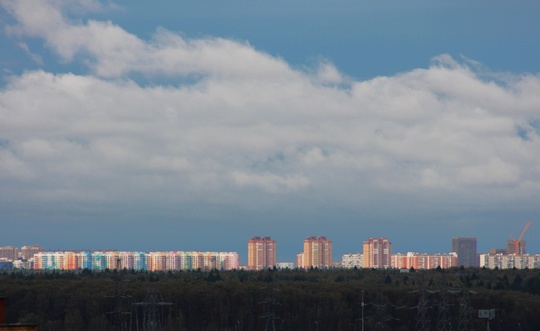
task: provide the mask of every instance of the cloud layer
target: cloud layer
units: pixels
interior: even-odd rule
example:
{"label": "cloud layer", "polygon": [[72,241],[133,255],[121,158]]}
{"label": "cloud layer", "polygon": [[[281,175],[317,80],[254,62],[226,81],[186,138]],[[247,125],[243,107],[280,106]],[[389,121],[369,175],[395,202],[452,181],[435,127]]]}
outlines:
{"label": "cloud layer", "polygon": [[[330,62],[323,61],[313,68],[298,69],[243,42],[219,38],[191,39],[159,28],[150,40],[143,40],[111,22],[75,20],[68,15],[70,9],[64,1],[35,1],[1,1],[16,22],[4,29],[15,38],[39,37],[63,62],[84,64],[88,74],[57,73],[37,70],[11,77],[0,91],[0,204],[9,210],[13,203],[58,203],[103,205],[133,201],[163,206],[198,202],[238,205],[264,203],[277,197],[299,196],[354,206],[363,205],[377,195],[379,201],[398,196],[415,201],[420,209],[428,201],[485,208],[518,202],[518,207],[532,208],[540,190],[540,76],[536,74],[494,74],[465,59],[459,61],[447,55],[437,56],[428,67],[360,82],[339,72]],[[88,8],[99,9],[97,3],[83,2]]]}

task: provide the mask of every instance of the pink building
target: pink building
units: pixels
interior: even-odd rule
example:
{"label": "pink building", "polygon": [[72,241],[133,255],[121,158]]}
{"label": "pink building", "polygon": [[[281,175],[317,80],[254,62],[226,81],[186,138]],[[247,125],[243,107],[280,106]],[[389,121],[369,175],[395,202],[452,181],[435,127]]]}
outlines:
{"label": "pink building", "polygon": [[363,260],[364,268],[368,268],[383,269],[391,268],[392,245],[390,241],[386,238],[369,238],[369,240],[363,242]]}
{"label": "pink building", "polygon": [[457,253],[440,254],[436,254],[418,253],[409,252],[406,254],[393,254],[391,260],[392,268],[403,269],[410,269],[411,267],[418,270],[421,269],[434,269],[438,267],[445,268],[443,269],[454,267],[458,265]]}

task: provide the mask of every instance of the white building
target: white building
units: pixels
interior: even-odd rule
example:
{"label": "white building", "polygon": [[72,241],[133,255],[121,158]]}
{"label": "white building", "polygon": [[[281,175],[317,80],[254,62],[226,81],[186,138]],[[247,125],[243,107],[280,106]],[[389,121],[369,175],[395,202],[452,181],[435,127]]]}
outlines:
{"label": "white building", "polygon": [[536,254],[532,255],[528,254],[519,255],[511,254],[480,254],[480,267],[483,267],[493,269],[497,268],[500,269],[510,269],[514,268],[519,269],[523,269],[527,268],[531,269],[536,268],[540,268],[540,254]]}
{"label": "white building", "polygon": [[278,269],[294,269],[294,267],[295,267],[293,262],[279,262],[275,264]]}
{"label": "white building", "polygon": [[350,253],[346,254],[342,254],[342,261],[341,266],[344,268],[352,268],[356,267],[359,268],[363,268],[364,261],[362,253]]}

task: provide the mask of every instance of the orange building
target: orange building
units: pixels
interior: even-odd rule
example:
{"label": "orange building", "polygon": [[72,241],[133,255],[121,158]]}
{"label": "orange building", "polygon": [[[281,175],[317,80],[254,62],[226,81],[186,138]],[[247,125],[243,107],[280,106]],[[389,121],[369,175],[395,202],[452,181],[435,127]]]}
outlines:
{"label": "orange building", "polygon": [[408,269],[413,268],[417,270],[426,269],[433,269],[440,267],[444,269],[454,267],[458,265],[458,258],[456,253],[440,254],[436,254],[416,253],[410,252],[406,254],[396,254],[392,255],[392,267],[398,269]]}
{"label": "orange building", "polygon": [[369,268],[384,269],[391,268],[391,264],[392,246],[391,242],[386,238],[371,238],[367,241],[364,241],[363,246],[363,262],[364,268]]}
{"label": "orange building", "polygon": [[302,254],[302,259],[297,258],[297,262],[301,260],[301,266],[299,263],[298,267],[303,268],[328,268],[332,267],[332,241],[327,239],[325,236],[316,237],[312,236],[304,240],[304,250]]}
{"label": "orange building", "polygon": [[270,237],[252,237],[248,242],[248,270],[261,270],[276,267],[276,241],[271,239]]}

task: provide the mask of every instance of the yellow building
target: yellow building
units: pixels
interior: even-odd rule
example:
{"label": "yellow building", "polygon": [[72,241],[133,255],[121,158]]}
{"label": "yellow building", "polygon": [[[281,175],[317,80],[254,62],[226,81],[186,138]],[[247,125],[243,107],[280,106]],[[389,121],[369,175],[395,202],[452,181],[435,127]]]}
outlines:
{"label": "yellow building", "polygon": [[248,270],[261,270],[276,267],[276,241],[271,239],[270,237],[252,237],[248,242]]}
{"label": "yellow building", "polygon": [[303,268],[328,268],[332,267],[332,241],[323,236],[319,237],[310,236],[304,242],[304,249],[302,257],[302,265],[298,265],[298,267]]}

